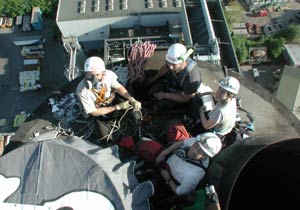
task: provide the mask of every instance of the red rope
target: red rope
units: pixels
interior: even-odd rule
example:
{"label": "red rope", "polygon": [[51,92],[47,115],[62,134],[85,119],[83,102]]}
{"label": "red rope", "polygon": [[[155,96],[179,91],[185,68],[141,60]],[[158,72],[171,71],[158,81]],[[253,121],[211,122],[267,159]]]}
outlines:
{"label": "red rope", "polygon": [[143,80],[145,76],[144,71],[144,66],[147,60],[153,56],[155,48],[156,48],[156,44],[150,43],[149,41],[142,43],[134,43],[128,51],[128,57],[127,55],[128,62],[127,66],[128,70],[128,80],[133,81],[137,80],[141,81]]}

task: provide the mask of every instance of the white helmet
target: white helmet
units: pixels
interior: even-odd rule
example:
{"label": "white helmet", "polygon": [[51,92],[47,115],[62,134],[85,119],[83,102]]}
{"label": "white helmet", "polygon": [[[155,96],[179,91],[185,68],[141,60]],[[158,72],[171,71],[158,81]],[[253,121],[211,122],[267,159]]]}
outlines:
{"label": "white helmet", "polygon": [[84,72],[101,72],[105,70],[105,66],[104,62],[101,58],[94,56],[92,57],[88,57],[90,58],[86,59],[84,66]]}
{"label": "white helmet", "polygon": [[196,137],[197,141],[198,141],[199,145],[204,152],[210,157],[214,157],[221,149],[222,148],[222,144],[220,138],[215,134],[210,132],[206,132],[208,133],[201,134]]}
{"label": "white helmet", "polygon": [[178,64],[184,62],[186,58],[185,59],[185,55],[187,51],[187,50],[185,46],[179,43],[177,43],[170,46],[166,55],[166,60],[170,63],[174,64]]}
{"label": "white helmet", "polygon": [[237,95],[239,91],[240,85],[239,81],[235,78],[230,76],[228,76],[224,78],[219,81],[219,86],[224,89],[236,95]]}

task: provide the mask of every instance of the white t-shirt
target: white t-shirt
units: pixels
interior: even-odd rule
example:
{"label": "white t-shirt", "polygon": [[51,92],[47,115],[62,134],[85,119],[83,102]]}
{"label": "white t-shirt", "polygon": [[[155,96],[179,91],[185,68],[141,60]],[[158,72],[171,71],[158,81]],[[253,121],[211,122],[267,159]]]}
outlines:
{"label": "white t-shirt", "polygon": [[[204,176],[205,172],[202,168],[187,162],[176,155],[174,154],[167,159],[167,164],[169,165],[172,176],[175,179],[180,183],[176,190],[176,195],[181,195],[189,193],[193,191],[197,186]],[[183,144],[182,148],[188,148],[192,146],[196,141],[196,138],[190,138],[192,139],[188,139],[184,140],[184,144]],[[204,167],[208,167],[209,161],[209,159],[202,160],[202,164]]]}
{"label": "white t-shirt", "polygon": [[[83,106],[85,113],[88,114],[96,110],[97,108],[95,102],[97,98],[96,94],[86,87],[86,81],[84,78],[78,85],[76,91],[77,95]],[[107,91],[106,90],[104,98],[109,99],[112,95],[112,91],[119,88],[121,85],[117,80],[117,75],[113,72],[109,70],[105,70],[105,73],[102,80],[102,85],[106,87]]]}
{"label": "white t-shirt", "polygon": [[236,115],[237,111],[236,100],[234,97],[233,99],[226,103],[222,104],[219,101],[216,105],[213,110],[209,112],[209,118],[212,119],[217,122],[217,124],[213,129],[216,133],[224,136],[225,135],[229,133],[230,133],[234,126],[236,121]]}

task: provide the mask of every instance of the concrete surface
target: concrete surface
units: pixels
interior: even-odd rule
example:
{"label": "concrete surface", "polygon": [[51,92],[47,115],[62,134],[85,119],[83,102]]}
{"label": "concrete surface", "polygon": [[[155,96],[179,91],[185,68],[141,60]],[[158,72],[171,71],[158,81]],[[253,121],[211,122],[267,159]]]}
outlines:
{"label": "concrete surface", "polygon": [[[8,30],[0,31],[0,88],[0,95],[1,99],[0,110],[0,118],[7,118],[7,126],[3,127],[0,127],[0,132],[10,132],[17,129],[12,126],[15,115],[20,113],[22,111],[29,113],[33,112],[41,103],[55,91],[67,83],[63,72],[64,70],[64,65],[68,63],[68,59],[64,54],[64,49],[57,41],[53,39],[52,27],[53,21],[46,20],[44,29],[40,32],[34,31],[24,33],[20,28],[13,28],[15,29],[10,31]],[[41,35],[46,38],[46,43],[44,46],[45,54],[41,64],[40,76],[41,78],[42,89],[38,91],[29,91],[20,93],[19,88],[18,73],[23,70],[23,59],[20,53],[21,47],[13,44],[14,38],[22,36],[31,36],[34,35]]]}
{"label": "concrete surface", "polygon": [[[229,72],[229,76],[230,75],[234,76],[240,80],[241,86],[238,96],[242,98],[242,107],[251,113],[252,113],[255,118],[254,122],[255,130],[252,134],[252,136],[265,136],[272,135],[295,136],[300,136],[300,121],[283,105],[269,92],[252,80],[242,75],[235,72]],[[217,83],[224,75],[220,67],[212,64],[207,63],[203,63],[202,65],[204,69],[202,75],[203,81],[210,86],[215,92],[217,88]],[[238,112],[242,114],[242,119],[247,120],[244,113],[240,111]]]}

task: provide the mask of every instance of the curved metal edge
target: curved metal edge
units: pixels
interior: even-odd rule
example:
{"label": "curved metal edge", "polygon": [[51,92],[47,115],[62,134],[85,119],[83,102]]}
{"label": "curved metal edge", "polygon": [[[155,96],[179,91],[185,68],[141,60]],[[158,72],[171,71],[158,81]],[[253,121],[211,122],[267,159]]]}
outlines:
{"label": "curved metal edge", "polygon": [[255,137],[251,137],[246,140],[239,143],[231,146],[225,149],[212,161],[210,166],[207,172],[207,183],[214,185],[218,194],[221,206],[223,210],[227,210],[229,203],[232,191],[237,180],[240,174],[243,169],[252,158],[258,153],[271,145],[273,145],[285,141],[300,139],[300,136],[257,136]]}

